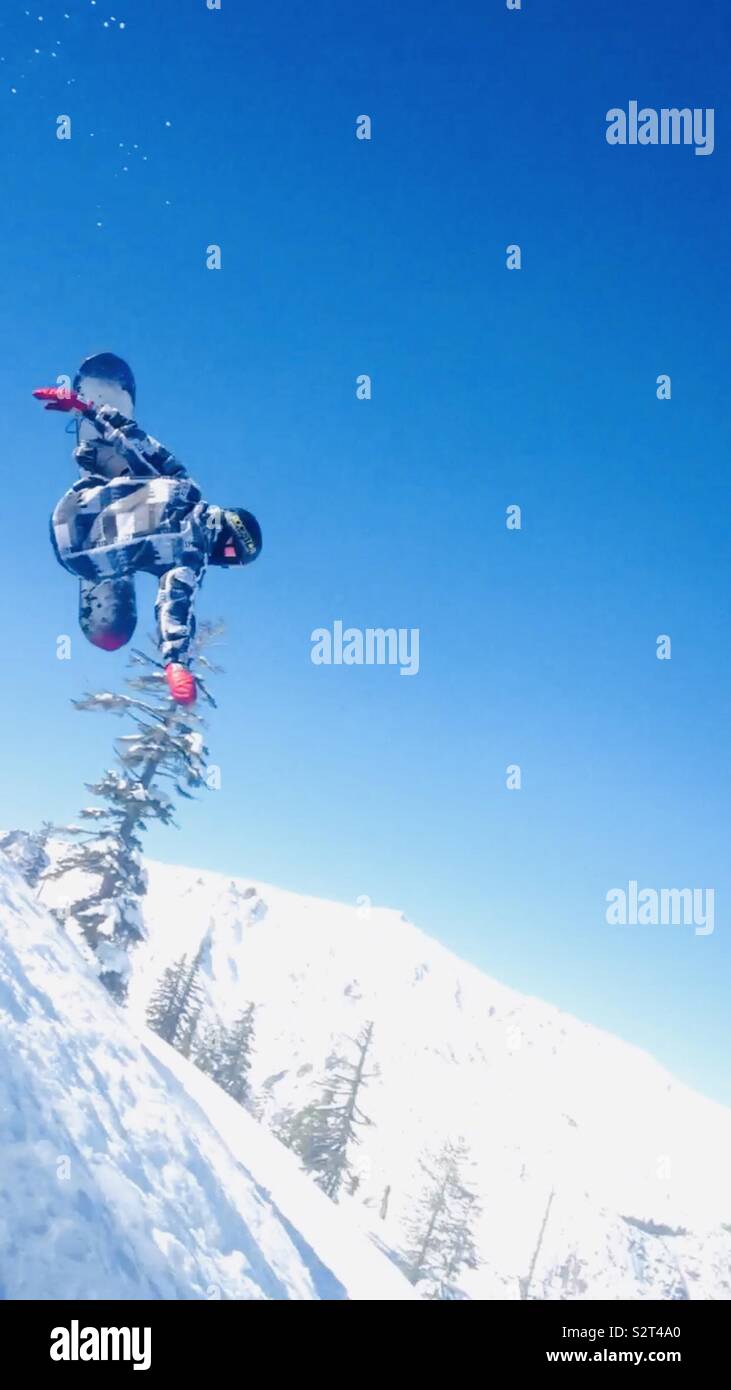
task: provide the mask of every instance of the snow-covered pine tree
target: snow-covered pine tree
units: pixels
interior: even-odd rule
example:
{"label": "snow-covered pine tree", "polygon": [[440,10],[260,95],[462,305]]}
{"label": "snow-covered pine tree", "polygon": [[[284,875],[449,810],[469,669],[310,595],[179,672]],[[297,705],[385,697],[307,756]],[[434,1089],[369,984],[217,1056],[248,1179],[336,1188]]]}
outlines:
{"label": "snow-covered pine tree", "polygon": [[[130,965],[129,952],[144,936],[141,905],[147,886],[142,860],[142,836],[151,821],[175,826],[172,793],[190,800],[193,792],[206,786],[207,751],[202,730],[205,725],[196,707],[176,705],[168,693],[161,662],[136,649],[128,661],[133,673],[124,681],[131,693],[96,693],[73,702],[77,710],[109,712],[130,720],[135,730],[115,740],[115,766],[106,770],[99,781],[86,787],[103,804],[84,808],[80,814],[84,824],[65,827],[65,834],[76,839],[59,858],[48,877],[59,878],[75,870],[84,875],[82,894],[55,914],[82,938],[102,980],[120,1004],[126,999]],[[206,657],[206,649],[223,629],[210,624],[200,624],[191,657],[202,700],[215,704],[206,687],[204,673],[216,670]]]}
{"label": "snow-covered pine tree", "polygon": [[249,1074],[252,1062],[254,1029],[255,1023],[255,1006],[252,1002],[237,1018],[231,1027],[225,1030],[223,1040],[223,1051],[216,1079],[226,1092],[241,1104],[245,1104],[249,1096]]}
{"label": "snow-covered pine tree", "polygon": [[185,1058],[189,1058],[193,1047],[200,1023],[202,1012],[202,1006],[198,1005],[191,1012],[177,1044],[178,1049]]}
{"label": "snow-covered pine tree", "polygon": [[223,1044],[223,1027],[219,1022],[208,1023],[198,1036],[192,1058],[194,1064],[208,1076],[214,1079],[222,1052]]}
{"label": "snow-covered pine tree", "polygon": [[48,839],[54,828],[50,822],[43,822],[39,831],[31,832],[18,829],[0,833],[0,849],[11,861],[29,886],[36,889],[51,862],[46,850]]}
{"label": "snow-covered pine tree", "polygon": [[167,1042],[187,1056],[201,1011],[202,992],[199,980],[201,959],[204,947],[202,944],[191,964],[185,954],[165,970],[160,981],[150,997],[146,1012],[148,1026]]}
{"label": "snow-covered pine tree", "polygon": [[421,1159],[420,1164],[427,1180],[412,1215],[406,1223],[409,1243],[400,1262],[412,1284],[421,1285],[425,1298],[444,1300],[461,1297],[456,1283],[462,1270],[477,1268],[478,1258],[473,1229],[481,1210],[476,1194],[469,1186],[463,1173],[470,1159],[464,1140],[447,1141],[435,1158]]}
{"label": "snow-covered pine tree", "polygon": [[165,969],[162,976],[151,995],[146,1008],[147,1025],[165,1041],[172,1044],[178,1027],[178,1002],[188,964],[187,956],[183,955],[176,961]]}
{"label": "snow-covered pine tree", "polygon": [[249,1074],[252,1061],[256,1006],[252,1002],[243,1010],[229,1028],[219,1024],[209,1027],[195,1053],[195,1063],[236,1101],[247,1107],[250,1103]]}
{"label": "snow-covered pine tree", "polygon": [[353,1184],[354,1175],[351,1159],[351,1148],[359,1143],[358,1128],[372,1123],[362,1110],[359,1103],[361,1091],[374,1074],[366,1072],[366,1062],[372,1045],[374,1025],[369,1021],[355,1040],[351,1039],[355,1052],[354,1060],[337,1054],[328,1060],[320,1099],[295,1114],[288,1123],[282,1137],[299,1156],[305,1170],[311,1173],[320,1187],[335,1202],[344,1183]]}

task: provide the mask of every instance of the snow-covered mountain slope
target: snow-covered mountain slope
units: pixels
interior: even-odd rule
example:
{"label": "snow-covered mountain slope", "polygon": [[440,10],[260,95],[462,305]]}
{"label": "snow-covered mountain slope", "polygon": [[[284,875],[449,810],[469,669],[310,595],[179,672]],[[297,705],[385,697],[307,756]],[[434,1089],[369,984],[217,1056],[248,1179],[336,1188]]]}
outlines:
{"label": "snow-covered mountain slope", "polygon": [[0,855],[0,1298],[337,1299],[411,1299],[414,1292],[390,1262],[299,1171],[292,1155],[210,1081],[153,1035],[134,1032],[79,956],[76,948],[38,903],[4,856]]}
{"label": "snow-covered mountain slope", "polygon": [[256,1002],[256,1055],[251,1080],[266,1123],[314,1099],[327,1056],[372,1019],[377,1070],[361,1101],[372,1123],[356,1155],[359,1189],[341,1202],[387,1249],[402,1249],[405,1224],[420,1185],[419,1156],[449,1135],[465,1137],[472,1155],[471,1181],[478,1187],[483,1210],[478,1233],[482,1267],[461,1277],[461,1289],[472,1298],[520,1297],[521,1280],[528,1297],[729,1298],[731,1294],[731,1112],[683,1087],[642,1051],[540,1002],[506,988],[460,960],[394,912],[304,898],[260,883],[152,863],[146,915],[151,938],[137,958],[131,1006],[139,1018],[165,966],[186,951],[193,956],[205,937],[204,980],[211,1010],[227,1022],[249,1001]]}

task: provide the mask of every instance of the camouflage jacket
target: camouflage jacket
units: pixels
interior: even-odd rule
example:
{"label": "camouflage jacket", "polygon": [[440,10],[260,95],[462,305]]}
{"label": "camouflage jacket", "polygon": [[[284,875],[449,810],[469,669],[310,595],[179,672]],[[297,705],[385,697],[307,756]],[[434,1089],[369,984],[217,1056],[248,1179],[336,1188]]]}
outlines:
{"label": "camouflage jacket", "polygon": [[142,570],[157,574],[181,563],[200,573],[208,561],[223,520],[220,508],[206,506],[198,487],[175,456],[114,408],[105,406],[87,413],[99,433],[99,438],[82,442],[74,452],[82,475],[56,506],[51,518],[51,539],[58,560],[67,570],[91,581]]}

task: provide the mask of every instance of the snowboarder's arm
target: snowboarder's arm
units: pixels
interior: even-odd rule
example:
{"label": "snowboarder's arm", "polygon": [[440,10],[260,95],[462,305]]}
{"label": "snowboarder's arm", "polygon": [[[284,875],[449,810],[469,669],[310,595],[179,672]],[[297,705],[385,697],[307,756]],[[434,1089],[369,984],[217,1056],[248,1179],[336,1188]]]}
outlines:
{"label": "snowboarder's arm", "polygon": [[126,461],[134,477],[155,476],[188,477],[184,466],[174,455],[155,439],[147,434],[134,422],[110,406],[95,407],[91,406],[84,410],[85,418],[93,423],[102,440],[113,447]]}
{"label": "snowboarder's arm", "polygon": [[[93,424],[101,441],[111,446],[125,461],[135,477],[155,476],[188,477],[187,471],[182,463],[159,442],[147,434],[133,421],[110,405],[96,406],[81,399],[76,393],[65,388],[37,388],[32,394],[44,403],[46,410],[77,413]],[[93,456],[93,443],[87,440],[76,452],[81,467],[86,468],[90,462],[84,455]]]}

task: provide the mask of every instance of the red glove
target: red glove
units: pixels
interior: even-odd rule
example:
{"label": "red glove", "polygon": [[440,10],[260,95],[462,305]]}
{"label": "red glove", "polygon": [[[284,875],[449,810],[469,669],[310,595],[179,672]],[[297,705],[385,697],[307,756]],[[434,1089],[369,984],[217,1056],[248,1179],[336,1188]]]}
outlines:
{"label": "red glove", "polygon": [[37,399],[47,402],[44,409],[52,411],[70,412],[76,410],[84,413],[88,411],[92,403],[84,401],[75,393],[63,387],[55,387],[51,388],[40,388],[33,391],[33,396]]}

